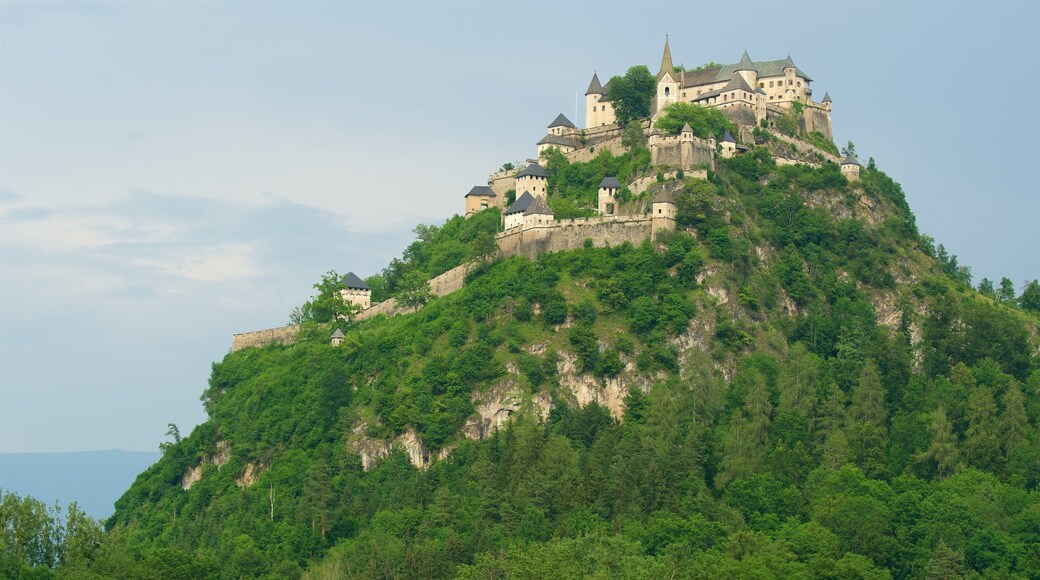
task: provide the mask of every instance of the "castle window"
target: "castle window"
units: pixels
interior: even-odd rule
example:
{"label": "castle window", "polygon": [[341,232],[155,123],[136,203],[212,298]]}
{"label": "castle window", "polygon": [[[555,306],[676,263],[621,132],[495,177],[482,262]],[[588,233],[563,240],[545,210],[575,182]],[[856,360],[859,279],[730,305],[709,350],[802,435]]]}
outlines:
{"label": "castle window", "polygon": [[774,81],[770,81],[769,83],[769,87],[773,87],[774,85]]}
{"label": "castle window", "polygon": [[760,82],[759,85],[760,88],[764,88],[765,87],[765,83],[764,82]]}
{"label": "castle window", "polygon": [[801,81],[798,81],[797,84],[798,87],[801,87],[802,85]]}
{"label": "castle window", "polygon": [[670,94],[670,88],[666,86],[664,92],[665,96],[669,96]]}

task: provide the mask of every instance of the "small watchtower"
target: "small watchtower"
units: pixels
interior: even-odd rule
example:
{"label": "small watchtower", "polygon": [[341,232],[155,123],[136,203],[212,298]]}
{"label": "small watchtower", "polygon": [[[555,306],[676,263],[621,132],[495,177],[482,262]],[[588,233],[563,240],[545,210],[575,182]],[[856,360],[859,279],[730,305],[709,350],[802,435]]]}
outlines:
{"label": "small watchtower", "polygon": [[489,207],[497,206],[497,196],[493,191],[490,186],[474,186],[465,197],[465,215],[467,218]]}
{"label": "small watchtower", "polygon": [[661,231],[674,231],[676,227],[677,206],[675,201],[675,197],[673,192],[665,188],[660,191],[653,200],[651,217],[652,231],[651,236],[655,240]]}
{"label": "small watchtower", "polygon": [[360,306],[362,310],[367,309],[371,306],[371,289],[368,285],[352,272],[348,272],[341,280],[343,288],[340,292],[343,300],[350,303]]}
{"label": "small watchtower", "polygon": [[722,158],[728,158],[732,157],[736,154],[737,146],[735,139],[727,129],[719,143],[721,147]]}
{"label": "small watchtower", "polygon": [[612,216],[616,214],[616,197],[621,185],[619,181],[613,176],[606,176],[599,185],[598,196],[598,210],[601,215]]}
{"label": "small watchtower", "polygon": [[341,330],[337,328],[331,336],[330,342],[332,346],[338,346],[342,343],[345,336]]}
{"label": "small watchtower", "polygon": [[860,178],[860,174],[861,166],[857,159],[854,155],[849,154],[841,161],[840,168],[841,174],[850,182],[858,181]]}

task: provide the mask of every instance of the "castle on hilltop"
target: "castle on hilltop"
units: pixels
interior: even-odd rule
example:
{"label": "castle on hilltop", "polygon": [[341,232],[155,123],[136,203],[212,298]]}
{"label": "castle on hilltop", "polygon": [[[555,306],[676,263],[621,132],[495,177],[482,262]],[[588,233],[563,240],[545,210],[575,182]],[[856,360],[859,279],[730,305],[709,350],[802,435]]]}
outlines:
{"label": "castle on hilltop", "polygon": [[[533,259],[545,253],[588,247],[644,242],[676,228],[676,182],[665,183],[650,202],[620,205],[622,190],[637,196],[659,182],[658,176],[673,180],[678,177],[706,179],[720,158],[729,158],[747,151],[763,129],[770,132],[768,139],[786,143],[791,152],[774,154],[777,165],[835,163],[850,182],[860,179],[860,164],[852,154],[842,159],[799,138],[781,133],[777,123],[782,117],[796,118],[798,133],[818,132],[831,141],[831,99],[827,93],[819,103],[812,100],[811,78],[794,64],[790,56],[781,60],[753,61],[745,50],[738,63],[687,70],[673,65],[669,42],[666,38],[648,121],[641,122],[652,164],[658,175],[646,175],[622,184],[615,176],[605,175],[598,187],[594,218],[556,219],[549,203],[549,173],[540,162],[550,150],[558,151],[570,162],[588,162],[606,150],[615,156],[627,153],[608,90],[594,73],[586,94],[586,128],[580,129],[561,113],[548,125],[546,135],[535,144],[536,157],[520,167],[508,165],[488,177],[487,184],[474,186],[465,196],[466,218],[492,207],[502,210],[502,231],[495,236],[499,257],[524,256]],[[736,136],[727,131],[717,140],[714,136],[698,137],[688,123],[675,135],[661,134],[653,124],[674,103],[687,103],[720,110],[736,127]],[[407,312],[392,298],[373,305],[369,286],[351,272],[342,281],[341,298],[362,308],[355,320]],[[234,335],[232,350],[274,342],[287,343],[293,340],[299,327],[289,326]],[[442,296],[461,288],[473,264],[463,264],[428,281],[433,296]],[[338,345],[343,333],[331,340]]]}
{"label": "castle on hilltop", "polygon": [[[812,100],[811,78],[795,65],[789,54],[785,59],[752,62],[746,50],[736,64],[707,66],[689,71],[673,65],[669,42],[666,38],[659,71],[656,76],[657,90],[651,102],[651,114],[655,120],[669,104],[684,102],[725,110],[743,109],[744,120],[755,124],[787,113],[797,102],[803,110],[805,132],[819,131],[828,138],[832,138],[830,119],[832,101],[826,92],[820,103]],[[607,126],[615,123],[615,112],[609,98],[609,85],[604,87],[595,72],[586,92],[586,128]]]}

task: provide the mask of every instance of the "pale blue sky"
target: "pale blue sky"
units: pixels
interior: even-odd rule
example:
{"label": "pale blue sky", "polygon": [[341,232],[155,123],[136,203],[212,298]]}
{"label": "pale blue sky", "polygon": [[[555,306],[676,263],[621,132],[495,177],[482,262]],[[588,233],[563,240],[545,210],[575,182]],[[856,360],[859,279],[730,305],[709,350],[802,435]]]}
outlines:
{"label": "pale blue sky", "polygon": [[0,451],[155,450],[171,420],[185,432],[204,418],[199,399],[213,362],[227,353],[232,333],[281,325],[327,269],[371,275],[401,252],[415,223],[437,223],[462,209],[463,194],[505,162],[530,158],[548,123],[561,111],[571,118],[594,70],[605,80],[637,63],[656,69],[666,31],[676,63],[732,62],[746,49],[756,61],[791,56],[814,80],[814,92],[833,96],[836,141],[849,141],[902,184],[922,230],[943,243],[979,278],[1009,276],[1017,283],[1040,276],[1040,6],[1036,3],[738,3],[716,4],[218,2],[4,3],[0,13]]}

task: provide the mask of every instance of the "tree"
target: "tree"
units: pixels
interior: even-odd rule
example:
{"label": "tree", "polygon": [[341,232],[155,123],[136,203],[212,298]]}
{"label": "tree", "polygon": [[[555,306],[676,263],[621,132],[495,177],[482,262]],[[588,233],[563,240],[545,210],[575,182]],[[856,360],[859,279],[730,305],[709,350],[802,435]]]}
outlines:
{"label": "tree", "polygon": [[996,297],[999,302],[1013,305],[1015,301],[1015,290],[1013,282],[1008,277],[1003,277],[1001,280],[999,289],[997,291]]}
{"label": "tree", "polygon": [[876,477],[886,472],[885,450],[887,442],[887,436],[885,394],[877,367],[872,360],[867,360],[863,367],[858,384],[853,388],[852,403],[848,409],[847,422],[848,438],[853,456],[860,467],[871,477]]}
{"label": "tree", "polygon": [[413,311],[417,311],[420,307],[428,302],[432,296],[428,282],[420,272],[413,271],[406,274],[400,285],[397,296],[402,304],[413,309]]}
{"label": "tree", "polygon": [[1031,280],[1024,288],[1021,295],[1018,300],[1019,305],[1022,309],[1036,313],[1040,313],[1040,282],[1037,280]]}
{"label": "tree", "polygon": [[612,103],[615,114],[616,123],[621,126],[628,125],[631,120],[645,118],[650,115],[650,105],[651,99],[656,91],[656,80],[645,65],[638,65],[630,68],[624,76],[613,76],[608,84],[609,88],[607,99]]}
{"label": "tree", "polygon": [[987,278],[983,277],[980,281],[977,288],[978,292],[983,295],[991,298],[995,298],[996,294],[995,288],[993,282]]}
{"label": "tree", "polygon": [[711,137],[721,138],[727,129],[736,134],[736,126],[719,109],[704,107],[690,103],[677,102],[669,105],[655,123],[655,127],[668,134],[678,134],[683,126],[688,123],[696,136],[704,139]]}
{"label": "tree", "polygon": [[295,313],[289,317],[300,321],[309,321],[324,323],[340,320],[352,320],[361,309],[358,305],[345,300],[341,292],[344,288],[342,277],[335,270],[331,270],[322,276],[322,280],[313,286],[319,292],[303,305],[299,313]]}
{"label": "tree", "polygon": [[842,148],[842,155],[848,157],[850,156],[855,158],[857,155],[855,145],[852,141],[848,141],[846,147]]}
{"label": "tree", "polygon": [[934,462],[937,468],[939,478],[941,479],[952,473],[955,469],[958,457],[958,451],[956,445],[956,437],[953,432],[952,425],[947,417],[944,407],[940,405],[934,415],[931,427],[932,438],[930,447],[918,457],[920,461]]}
{"label": "tree", "polygon": [[640,148],[644,148],[646,144],[646,137],[643,132],[642,123],[638,121],[633,121],[626,125],[622,134],[622,145],[630,151]]}
{"label": "tree", "polygon": [[968,399],[967,408],[968,427],[965,433],[964,448],[965,457],[969,464],[988,471],[995,471],[997,466],[996,462],[1000,455],[1000,444],[997,431],[998,427],[996,405],[990,388],[985,386],[978,386],[973,388]]}
{"label": "tree", "polygon": [[1005,459],[1009,457],[1016,446],[1025,441],[1028,424],[1028,418],[1025,410],[1023,394],[1018,382],[1013,379],[1002,397],[1003,411],[1000,421],[1000,441]]}

